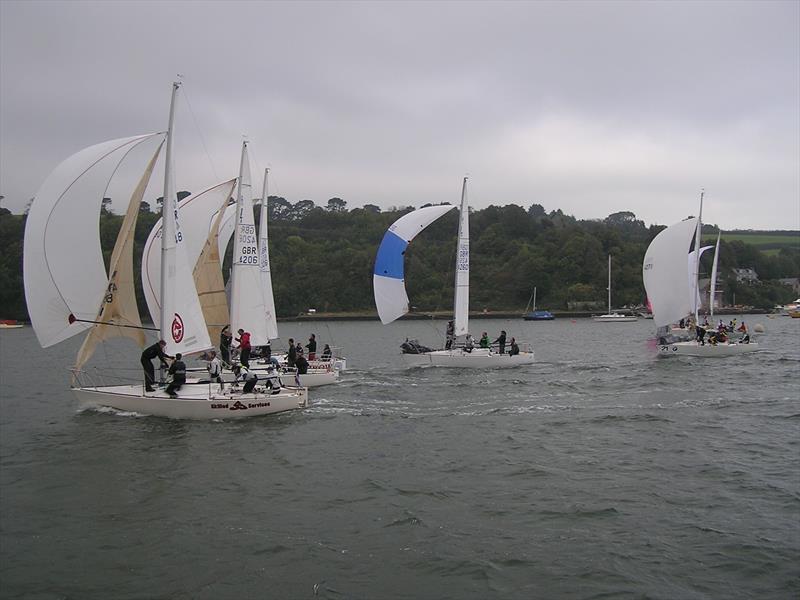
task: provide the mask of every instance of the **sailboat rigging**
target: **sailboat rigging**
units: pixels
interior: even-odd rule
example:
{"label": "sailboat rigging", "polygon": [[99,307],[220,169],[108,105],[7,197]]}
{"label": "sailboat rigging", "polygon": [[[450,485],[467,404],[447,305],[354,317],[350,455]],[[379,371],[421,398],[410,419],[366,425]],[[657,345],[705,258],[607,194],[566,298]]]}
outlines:
{"label": "sailboat rigging", "polygon": [[[421,208],[405,215],[393,223],[385,234],[377,251],[373,272],[373,290],[377,310],[383,324],[388,324],[409,312],[409,300],[405,289],[404,256],[406,249],[413,238],[433,222],[454,207],[445,205]],[[465,345],[451,347],[441,350],[433,350],[407,342],[403,347],[402,358],[406,366],[465,367],[489,368],[494,367],[513,367],[534,362],[534,353],[523,344],[517,344],[519,351],[513,354],[497,353],[489,348],[470,348]],[[453,334],[456,340],[467,338],[469,330],[469,220],[467,198],[467,180],[465,176],[462,186],[455,272]]]}
{"label": "sailboat rigging", "polygon": [[[701,218],[687,219],[666,228],[653,239],[646,252],[643,263],[643,281],[647,296],[651,303],[658,339],[658,355],[664,357],[672,356],[717,357],[754,352],[758,350],[758,344],[744,337],[741,341],[709,341],[697,339],[689,341],[671,341],[670,331],[671,325],[691,315],[699,316],[698,293],[699,258],[703,250],[712,246],[700,248]],[[712,271],[712,289],[715,289],[717,253]],[[694,237],[694,250],[688,251]],[[701,195],[701,214],[704,191]],[[696,321],[691,331],[696,331]],[[690,274],[687,278],[687,266]]]}
{"label": "sailboat rigging", "polygon": [[[111,180],[123,159],[139,144],[165,134],[150,134],[102,143],[83,150],[62,162],[48,178],[34,199],[26,226],[24,276],[32,324],[42,347],[46,347],[93,327],[79,354],[72,390],[82,407],[106,406],[119,410],[166,417],[191,419],[238,418],[301,408],[307,406],[307,391],[301,388],[268,395],[261,391],[245,394],[231,388],[224,393],[207,383],[187,382],[176,397],[170,397],[163,389],[147,392],[144,384],[104,385],[84,384],[88,376],[80,368],[90,355],[96,342],[117,335],[134,337],[140,346],[144,344],[143,333],[135,328],[138,317],[133,289],[132,244],[135,216],[161,144],[150,161],[133,195],[112,256],[110,275],[105,275],[96,216]],[[166,145],[161,245],[160,300],[157,325],[168,353],[195,353],[212,348],[186,256],[186,240],[180,226],[173,174],[172,140],[174,125],[175,101],[179,86],[176,82],[172,90]]]}
{"label": "sailboat rigging", "polygon": [[[546,310],[536,310],[536,301],[537,287],[534,286],[533,292],[522,318],[527,321],[535,321],[554,320],[554,315]],[[529,313],[528,310],[532,300],[532,308]]]}

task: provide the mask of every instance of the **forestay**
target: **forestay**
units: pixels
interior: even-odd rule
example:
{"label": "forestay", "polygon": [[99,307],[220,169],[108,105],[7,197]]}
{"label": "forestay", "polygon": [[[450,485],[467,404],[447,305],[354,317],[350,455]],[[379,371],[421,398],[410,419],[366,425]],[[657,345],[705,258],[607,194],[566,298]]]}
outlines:
{"label": "forestay", "polygon": [[49,347],[91,327],[98,314],[108,283],[99,236],[98,220],[101,207],[112,178],[131,151],[144,142],[163,137],[163,132],[118,139],[91,146],[67,158],[48,177],[34,198],[26,223],[23,265],[27,308],[41,347]]}
{"label": "forestay", "polygon": [[444,214],[455,207],[451,205],[423,207],[405,215],[393,223],[386,232],[377,251],[373,274],[373,286],[376,308],[383,324],[391,323],[409,311],[409,303],[404,284],[404,255],[410,241],[429,225]]}

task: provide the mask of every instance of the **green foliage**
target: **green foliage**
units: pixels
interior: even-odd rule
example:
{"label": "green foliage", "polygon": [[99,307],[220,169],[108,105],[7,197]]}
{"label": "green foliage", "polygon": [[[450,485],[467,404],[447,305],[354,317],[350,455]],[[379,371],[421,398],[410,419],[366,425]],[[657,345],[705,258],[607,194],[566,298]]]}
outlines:
{"label": "green foliage", "polygon": [[[580,221],[557,210],[548,213],[536,203],[526,210],[516,205],[492,206],[471,213],[471,309],[522,310],[537,286],[537,308],[564,310],[570,302],[596,302],[605,307],[607,282],[607,255],[612,254],[613,305],[638,305],[645,300],[641,274],[643,257],[648,244],[663,227],[647,227],[630,212],[618,212],[601,221]],[[305,199],[294,204],[281,197],[271,196],[268,203],[270,214],[270,255],[276,306],[279,316],[293,316],[312,307],[325,312],[373,311],[372,274],[375,252],[389,225],[412,208],[402,207],[384,211],[373,205],[347,210],[345,200],[331,197],[324,209]],[[448,310],[452,307],[457,214],[453,209],[417,236],[406,252],[406,285],[414,311]],[[796,232],[788,236],[770,235],[788,240],[772,257],[741,238],[721,242],[720,259],[721,280],[735,267],[753,267],[763,282],[753,286],[725,280],[726,301],[756,306],[769,307],[794,299],[792,290],[771,280],[800,276],[800,251]],[[5,250],[0,257],[0,318],[27,318],[22,281],[22,241],[25,217],[0,210],[0,243]],[[135,273],[139,274],[143,244],[160,215],[148,209],[160,201],[141,204],[135,234]],[[123,217],[106,210],[98,216],[104,257],[107,265]],[[141,282],[137,281],[137,300],[144,317],[146,309]],[[703,255],[702,271],[710,273],[712,252]],[[224,266],[225,277],[229,276],[230,246]]]}
{"label": "green foliage", "polygon": [[27,215],[14,215],[5,209],[0,209],[0,246],[3,250],[0,254],[0,318],[13,319],[27,319],[27,312],[24,295],[22,258],[23,254],[23,236]]}

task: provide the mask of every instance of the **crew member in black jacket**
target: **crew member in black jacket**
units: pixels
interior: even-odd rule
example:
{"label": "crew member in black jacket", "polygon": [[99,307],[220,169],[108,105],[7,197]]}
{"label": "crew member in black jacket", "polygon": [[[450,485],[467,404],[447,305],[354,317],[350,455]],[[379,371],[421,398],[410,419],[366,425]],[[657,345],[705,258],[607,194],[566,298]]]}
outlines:
{"label": "crew member in black jacket", "polygon": [[152,361],[155,358],[159,358],[162,365],[166,367],[168,364],[166,358],[172,359],[173,357],[165,354],[164,349],[167,343],[163,340],[162,340],[145,349],[141,355],[141,363],[144,370],[145,378],[145,390],[150,392],[154,391],[153,384],[155,380],[155,373]]}

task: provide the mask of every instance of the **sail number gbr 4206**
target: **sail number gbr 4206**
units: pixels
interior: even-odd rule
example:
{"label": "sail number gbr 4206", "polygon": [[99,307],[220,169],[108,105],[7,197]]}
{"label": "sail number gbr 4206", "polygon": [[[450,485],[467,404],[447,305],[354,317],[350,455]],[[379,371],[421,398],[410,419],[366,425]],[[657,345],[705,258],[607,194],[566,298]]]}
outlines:
{"label": "sail number gbr 4206", "polygon": [[239,231],[239,244],[240,250],[237,262],[242,264],[259,265],[257,242],[255,230],[255,225],[241,224]]}

